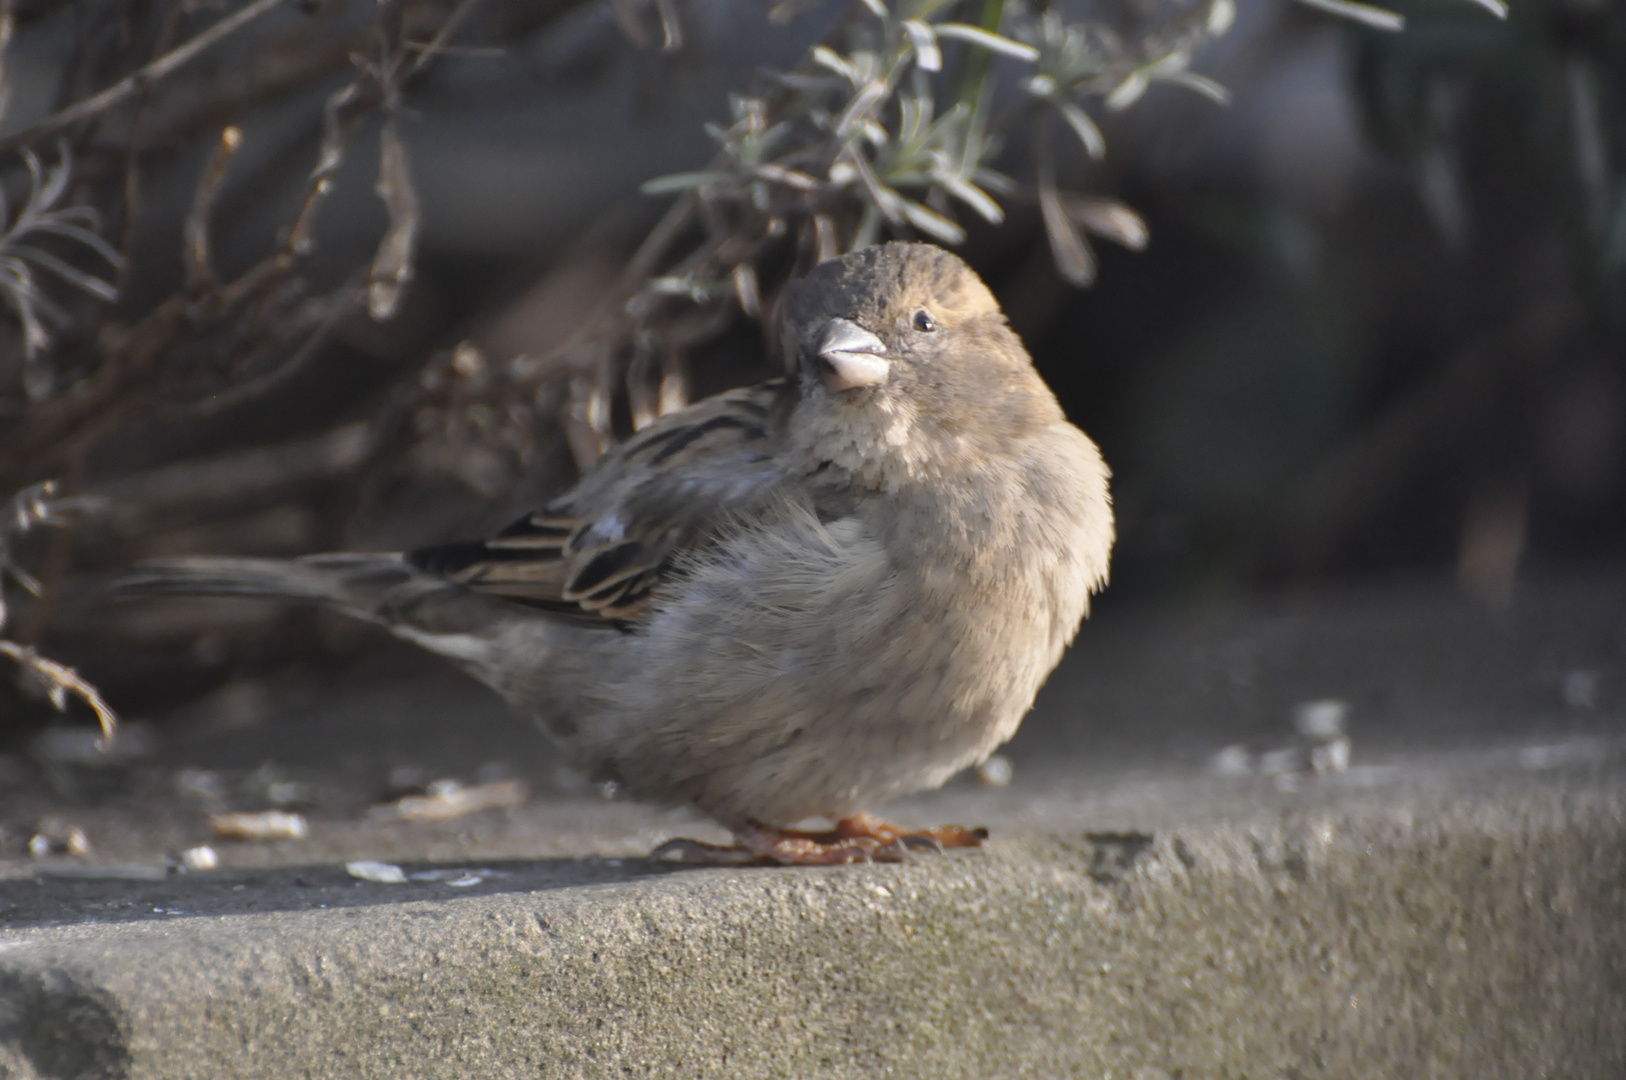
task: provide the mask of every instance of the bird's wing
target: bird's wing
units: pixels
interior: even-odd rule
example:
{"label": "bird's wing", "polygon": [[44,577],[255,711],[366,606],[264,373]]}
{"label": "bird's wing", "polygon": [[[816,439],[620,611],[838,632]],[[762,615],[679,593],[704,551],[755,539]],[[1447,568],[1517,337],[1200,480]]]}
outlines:
{"label": "bird's wing", "polygon": [[731,517],[749,513],[785,479],[773,462],[787,391],[784,379],[717,395],[656,421],[607,453],[572,490],[491,538],[413,551],[408,557],[414,565],[471,589],[572,615],[621,624],[636,623],[649,609],[656,589],[670,573],[676,556],[704,548]]}

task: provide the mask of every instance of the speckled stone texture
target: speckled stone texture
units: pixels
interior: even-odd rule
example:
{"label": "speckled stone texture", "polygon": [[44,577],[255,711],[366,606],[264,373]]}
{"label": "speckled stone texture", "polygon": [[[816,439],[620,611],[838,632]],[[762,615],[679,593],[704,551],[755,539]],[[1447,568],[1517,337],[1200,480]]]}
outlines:
{"label": "speckled stone texture", "polygon": [[[1593,742],[1559,768],[1530,769],[1530,755],[1434,755],[1399,770],[1282,794],[1262,782],[1190,778],[1127,780],[1111,798],[1070,798],[1064,786],[1016,799],[967,791],[930,806],[1004,822],[989,849],[886,866],[816,870],[657,870],[596,860],[554,861],[543,881],[513,863],[504,887],[472,897],[271,871],[179,882],[143,918],[89,923],[93,894],[78,892],[73,918],[0,930],[0,1074],[8,1076],[218,1078],[365,1077],[1108,1077],[1147,1080],[1210,1077],[1619,1077],[1626,1074],[1626,799],[1618,746]],[[307,905],[312,888],[334,898],[327,909]]]}

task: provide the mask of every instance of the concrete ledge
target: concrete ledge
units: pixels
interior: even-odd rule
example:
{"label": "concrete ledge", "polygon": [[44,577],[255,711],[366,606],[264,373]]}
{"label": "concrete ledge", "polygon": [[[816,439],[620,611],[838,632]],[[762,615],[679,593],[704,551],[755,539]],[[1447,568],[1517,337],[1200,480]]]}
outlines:
{"label": "concrete ledge", "polygon": [[1608,747],[1566,770],[1524,771],[1493,755],[1424,760],[1380,781],[1357,778],[1284,796],[1259,783],[1189,777],[1121,785],[1087,804],[1065,792],[945,795],[914,813],[991,820],[998,830],[991,848],[897,866],[828,870],[664,870],[594,859],[504,864],[510,875],[478,897],[351,882],[333,867],[223,872],[170,883],[8,882],[4,890],[60,890],[59,912],[78,921],[145,887],[166,898],[96,924],[13,926],[0,933],[0,1073],[7,1076],[219,1078],[480,1076],[999,1077],[1621,1077],[1626,1067],[1626,785]]}

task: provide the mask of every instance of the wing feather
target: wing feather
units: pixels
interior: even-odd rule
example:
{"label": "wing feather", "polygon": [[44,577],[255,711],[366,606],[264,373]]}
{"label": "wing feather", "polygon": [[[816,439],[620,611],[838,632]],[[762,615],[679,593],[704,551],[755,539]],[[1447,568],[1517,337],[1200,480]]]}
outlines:
{"label": "wing feather", "polygon": [[706,547],[727,518],[765,497],[783,478],[773,463],[789,402],[786,380],[780,379],[714,396],[655,422],[607,453],[569,492],[486,540],[447,544],[410,553],[414,565],[481,592],[624,626],[646,615],[679,555]]}

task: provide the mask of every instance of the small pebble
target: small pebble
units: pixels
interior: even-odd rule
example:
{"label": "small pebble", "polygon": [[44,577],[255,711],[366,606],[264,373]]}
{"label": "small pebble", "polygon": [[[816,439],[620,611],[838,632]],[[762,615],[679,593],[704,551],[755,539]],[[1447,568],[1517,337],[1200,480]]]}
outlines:
{"label": "small pebble", "polygon": [[81,857],[86,856],[92,851],[87,834],[80,826],[63,826],[58,823],[47,822],[41,824],[29,841],[28,848],[30,855],[37,858],[59,853]]}

